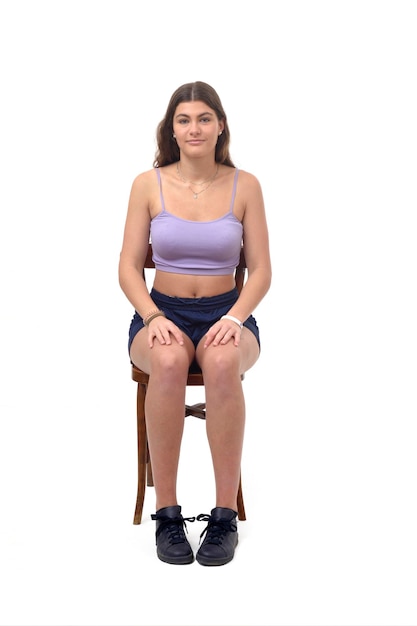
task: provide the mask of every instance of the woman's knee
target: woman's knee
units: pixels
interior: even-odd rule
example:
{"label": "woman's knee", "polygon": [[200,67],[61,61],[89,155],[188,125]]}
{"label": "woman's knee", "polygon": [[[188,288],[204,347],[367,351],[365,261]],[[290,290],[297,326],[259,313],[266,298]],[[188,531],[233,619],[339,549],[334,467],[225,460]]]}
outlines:
{"label": "woman's knee", "polygon": [[149,374],[164,373],[168,375],[171,372],[175,373],[188,372],[189,367],[194,357],[194,348],[190,340],[185,340],[184,345],[180,345],[173,340],[171,344],[161,345],[156,339],[151,349],[148,344],[146,329],[142,329],[135,338],[132,344],[130,354],[132,362],[138,367]]}
{"label": "woman's knee", "polygon": [[179,347],[179,349],[171,349],[171,346],[160,346],[159,348],[151,350],[151,373],[154,374],[158,373],[165,376],[178,376],[183,377],[187,375],[190,364],[190,358],[187,352],[183,347]]}
{"label": "woman's knee", "polygon": [[234,347],[230,350],[226,350],[219,346],[215,346],[204,355],[204,360],[201,366],[204,376],[211,379],[215,378],[220,381],[226,381],[231,379],[229,378],[240,374],[241,362],[239,351]]}

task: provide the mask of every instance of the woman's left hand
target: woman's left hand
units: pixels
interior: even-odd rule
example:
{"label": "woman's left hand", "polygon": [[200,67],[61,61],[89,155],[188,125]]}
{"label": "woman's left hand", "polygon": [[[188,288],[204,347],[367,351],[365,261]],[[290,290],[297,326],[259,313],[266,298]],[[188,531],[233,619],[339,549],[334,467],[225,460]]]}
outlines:
{"label": "woman's left hand", "polygon": [[210,345],[214,346],[227,344],[229,341],[233,341],[234,345],[238,346],[240,342],[242,330],[238,324],[230,320],[224,319],[220,319],[207,331],[204,347],[205,349]]}

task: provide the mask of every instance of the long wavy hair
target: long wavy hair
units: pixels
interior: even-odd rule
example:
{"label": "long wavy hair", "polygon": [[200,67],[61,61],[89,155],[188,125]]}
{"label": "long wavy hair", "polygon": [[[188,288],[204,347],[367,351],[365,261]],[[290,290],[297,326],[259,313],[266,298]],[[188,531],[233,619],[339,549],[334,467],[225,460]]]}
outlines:
{"label": "long wavy hair", "polygon": [[155,167],[162,167],[173,163],[179,161],[180,157],[180,151],[176,141],[173,137],[173,120],[175,112],[179,104],[185,102],[202,101],[215,112],[219,121],[223,121],[224,125],[224,129],[217,142],[215,153],[215,162],[232,167],[235,167],[230,156],[229,150],[230,140],[230,133],[225,112],[217,92],[209,84],[199,81],[183,84],[173,93],[170,100],[163,120],[158,124],[156,137],[157,141],[157,148],[153,165]]}

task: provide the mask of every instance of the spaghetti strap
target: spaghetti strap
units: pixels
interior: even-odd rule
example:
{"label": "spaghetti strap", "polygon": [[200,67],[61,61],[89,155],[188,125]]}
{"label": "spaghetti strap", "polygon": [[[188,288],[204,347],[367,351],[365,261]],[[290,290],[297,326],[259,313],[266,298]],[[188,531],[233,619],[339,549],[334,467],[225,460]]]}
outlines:
{"label": "spaghetti strap", "polygon": [[230,209],[229,213],[233,213],[234,204],[236,192],[238,176],[239,170],[236,168],[234,179],[232,195]]}
{"label": "spaghetti strap", "polygon": [[161,180],[160,171],[158,167],[156,167],[155,170],[157,175],[159,188],[160,192],[160,199],[162,208],[162,212],[165,212],[165,207],[163,195],[162,190],[162,185]]}

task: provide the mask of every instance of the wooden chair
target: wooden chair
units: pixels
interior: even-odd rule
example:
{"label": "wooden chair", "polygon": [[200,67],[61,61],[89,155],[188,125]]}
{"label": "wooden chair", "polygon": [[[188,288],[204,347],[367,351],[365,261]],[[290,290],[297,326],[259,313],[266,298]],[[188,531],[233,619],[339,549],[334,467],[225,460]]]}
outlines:
{"label": "wooden chair", "polygon": [[[137,384],[137,438],[138,460],[138,483],[136,503],[133,523],[137,525],[141,523],[146,486],[153,486],[152,468],[149,454],[147,438],[145,414],[145,399],[149,377],[150,376],[132,364],[132,378]],[[245,279],[246,265],[242,248],[239,264],[236,269],[235,274],[236,285],[239,292],[241,291]],[[200,403],[193,405],[185,405],[185,417],[192,416],[205,420],[205,403]],[[246,519],[242,490],[241,479],[240,480],[237,498],[238,512],[238,519],[242,521]],[[187,386],[204,386],[202,372],[198,373],[189,373],[187,381]],[[147,269],[154,269],[154,264],[152,258],[152,246],[150,242],[144,268]]]}

